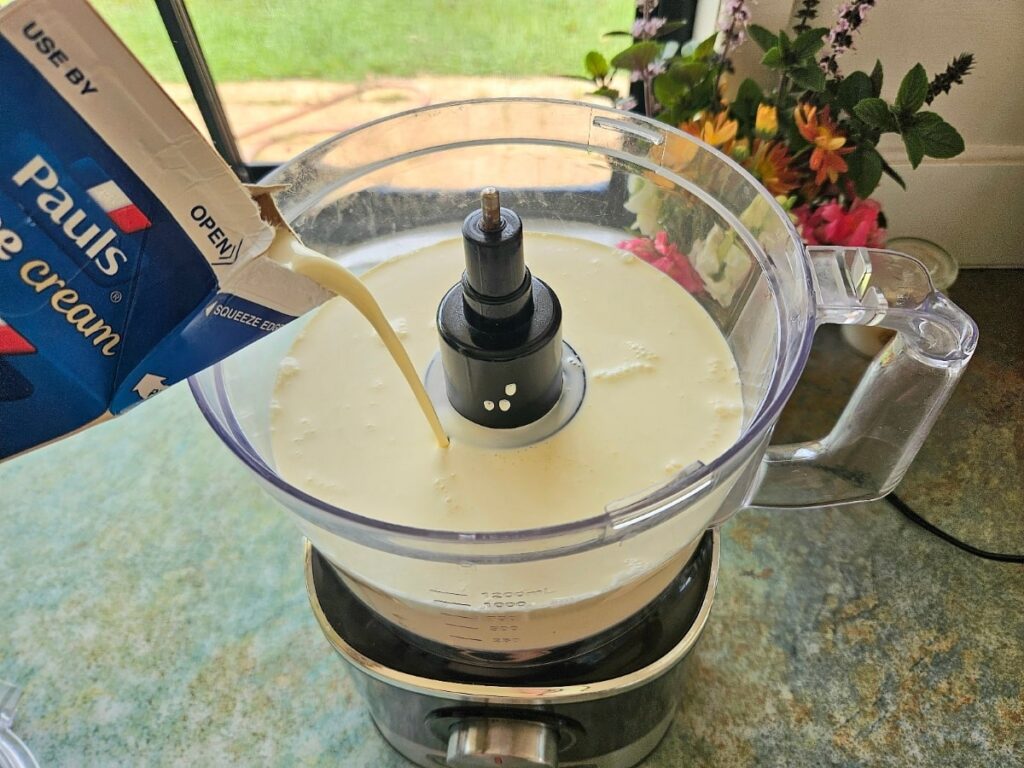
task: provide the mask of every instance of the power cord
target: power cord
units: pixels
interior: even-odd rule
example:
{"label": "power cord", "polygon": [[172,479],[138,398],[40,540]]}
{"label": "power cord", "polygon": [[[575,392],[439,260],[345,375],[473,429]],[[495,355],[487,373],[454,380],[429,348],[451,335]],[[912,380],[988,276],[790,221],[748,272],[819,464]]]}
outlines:
{"label": "power cord", "polygon": [[978,548],[959,539],[925,519],[894,493],[890,493],[885,498],[891,505],[908,519],[922,528],[956,547],[973,555],[982,558],[995,561],[1013,563],[1024,563],[1024,554],[997,553]]}

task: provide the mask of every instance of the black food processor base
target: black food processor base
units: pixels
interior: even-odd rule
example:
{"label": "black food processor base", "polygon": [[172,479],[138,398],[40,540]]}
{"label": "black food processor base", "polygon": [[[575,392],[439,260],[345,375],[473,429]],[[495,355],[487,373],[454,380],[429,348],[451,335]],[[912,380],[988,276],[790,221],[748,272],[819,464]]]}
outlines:
{"label": "black food processor base", "polygon": [[306,580],[313,611],[329,641],[352,667],[354,679],[378,729],[395,749],[423,768],[484,766],[561,768],[629,768],[644,758],[660,741],[675,714],[690,651],[701,634],[711,608],[717,577],[719,542],[717,532],[706,532],[693,556],[665,591],[641,611],[639,619],[602,633],[602,640],[552,650],[541,665],[484,664],[449,652],[433,652],[403,635],[404,631],[372,612],[348,589],[332,566],[307,542]]}

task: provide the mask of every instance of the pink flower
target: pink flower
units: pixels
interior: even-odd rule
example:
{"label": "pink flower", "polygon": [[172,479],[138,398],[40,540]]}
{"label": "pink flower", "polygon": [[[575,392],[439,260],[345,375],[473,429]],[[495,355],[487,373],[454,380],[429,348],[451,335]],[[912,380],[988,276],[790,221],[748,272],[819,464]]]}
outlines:
{"label": "pink flower", "polygon": [[725,32],[729,32],[731,27],[735,22],[743,26],[749,22],[751,14],[746,4],[746,0],[726,0],[722,8],[721,15],[719,22],[719,30]]}
{"label": "pink flower", "polygon": [[653,17],[646,19],[637,19],[634,23],[632,29],[632,36],[636,39],[644,40],[654,38],[667,20],[663,17]]}
{"label": "pink flower", "polygon": [[703,289],[703,281],[687,257],[673,244],[669,242],[667,233],[663,230],[657,233],[653,239],[641,237],[621,242],[616,246],[631,253],[665,273],[691,293],[700,293]]}
{"label": "pink flower", "polygon": [[656,60],[648,64],[642,69],[632,70],[630,74],[630,81],[633,82],[653,80],[654,77],[665,71],[666,65],[664,61],[660,60]]}
{"label": "pink flower", "polygon": [[741,44],[746,38],[745,29],[750,20],[751,15],[745,0],[727,0],[722,6],[721,12],[718,23],[718,28],[724,35],[726,48],[730,48]]}
{"label": "pink flower", "polygon": [[851,247],[884,247],[886,239],[886,230],[880,226],[879,219],[882,207],[874,200],[855,199],[848,209],[835,200],[813,208],[807,205],[801,206],[793,210],[803,241],[809,245],[837,245]]}

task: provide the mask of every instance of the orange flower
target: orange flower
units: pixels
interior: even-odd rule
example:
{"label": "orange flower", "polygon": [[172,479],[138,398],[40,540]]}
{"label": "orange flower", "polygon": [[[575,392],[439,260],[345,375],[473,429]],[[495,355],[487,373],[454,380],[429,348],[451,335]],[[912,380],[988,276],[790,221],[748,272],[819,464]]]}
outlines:
{"label": "orange flower", "polygon": [[672,170],[680,171],[686,168],[698,153],[698,146],[690,140],[674,134],[668,134],[666,144],[663,161]]}
{"label": "orange flower", "polygon": [[[682,173],[698,154],[698,147],[695,143],[674,133],[669,133],[666,140],[662,162],[666,167],[678,173]],[[671,189],[675,187],[674,183],[653,172],[647,172],[643,175],[654,184],[664,189]]]}
{"label": "orange flower", "polygon": [[[738,127],[737,121],[728,119],[727,113],[723,112],[715,116],[704,116],[679,125],[679,129],[706,142],[728,154],[732,149]],[[697,145],[677,135],[668,134],[662,163],[676,172],[682,172],[693,160],[697,155],[699,150]],[[657,174],[644,174],[657,186],[668,189],[675,185]]]}
{"label": "orange flower", "polygon": [[852,147],[845,147],[847,139],[830,116],[830,109],[826,106],[819,115],[816,107],[806,104],[801,104],[796,107],[794,114],[797,127],[801,135],[815,146],[809,162],[810,168],[816,172],[815,183],[820,186],[827,177],[833,184],[837,181],[839,174],[848,171],[848,166],[842,156],[854,151]]}
{"label": "orange flower", "polygon": [[773,195],[786,195],[798,186],[800,179],[799,172],[791,166],[792,158],[788,153],[785,146],[781,143],[757,140],[754,145],[754,152],[745,165]]}
{"label": "orange flower", "polygon": [[728,118],[727,112],[723,110],[716,115],[704,115],[699,119],[689,121],[679,126],[681,130],[697,137],[706,143],[714,147],[719,148],[735,139],[738,128],[738,121]]}

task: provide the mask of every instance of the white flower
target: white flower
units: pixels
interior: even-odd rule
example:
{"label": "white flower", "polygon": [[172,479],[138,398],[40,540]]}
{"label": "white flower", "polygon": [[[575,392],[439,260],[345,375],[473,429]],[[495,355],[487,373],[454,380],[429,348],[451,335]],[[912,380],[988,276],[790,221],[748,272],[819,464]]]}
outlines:
{"label": "white flower", "polygon": [[637,105],[637,101],[635,97],[631,96],[626,96],[628,97],[618,99],[615,105],[617,109],[624,111],[632,111]]}
{"label": "white flower", "polygon": [[751,259],[739,243],[734,232],[725,233],[718,225],[714,225],[705,239],[696,241],[691,251],[695,268],[702,279],[707,292],[721,307],[728,307],[751,269]]}
{"label": "white flower", "polygon": [[[780,248],[785,248],[790,236],[785,226],[785,219],[780,218],[777,211],[772,207],[766,198],[757,195],[740,216],[741,223],[745,225],[753,236],[758,239],[765,250],[770,252]],[[780,195],[775,200],[784,207],[792,205],[791,200]]]}
{"label": "white flower", "polygon": [[774,216],[774,212],[767,200],[760,195],[757,195],[740,216],[740,221],[756,236],[771,221]]}
{"label": "white flower", "polygon": [[657,234],[662,202],[661,196],[656,185],[637,176],[631,176],[628,182],[630,197],[624,205],[625,209],[636,215],[636,220],[633,226],[637,228],[641,234],[647,237],[653,237]]}

